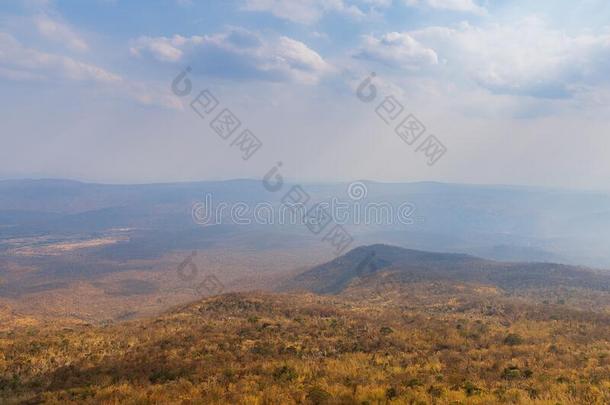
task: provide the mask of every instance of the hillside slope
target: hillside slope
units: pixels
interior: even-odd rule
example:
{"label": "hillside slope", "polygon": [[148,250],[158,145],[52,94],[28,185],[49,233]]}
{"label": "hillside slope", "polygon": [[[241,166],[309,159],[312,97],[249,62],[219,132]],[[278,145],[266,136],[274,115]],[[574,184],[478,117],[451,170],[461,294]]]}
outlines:
{"label": "hillside slope", "polygon": [[231,294],[210,298],[182,307],[154,319],[105,326],[23,327],[0,333],[0,403],[96,404],[101,403],[141,404],[442,404],[457,403],[480,404],[553,404],[557,403],[606,404],[610,402],[610,315],[578,311],[559,305],[538,305],[502,298],[492,291],[471,289],[457,293],[419,284],[418,291],[427,291],[428,301],[411,300],[407,294],[398,300],[406,305],[378,305],[361,298],[350,300],[327,296],[303,295]]}
{"label": "hillside slope", "polygon": [[337,294],[346,289],[351,283],[369,280],[375,283],[381,274],[391,274],[394,281],[401,283],[409,283],[425,281],[448,281],[478,283],[498,287],[508,291],[531,288],[554,288],[561,287],[584,288],[599,291],[610,291],[610,275],[596,272],[580,267],[548,263],[507,263],[481,259],[470,255],[426,252],[378,244],[359,247],[327,263],[315,267],[287,281],[279,289],[283,291],[308,291],[323,294]]}

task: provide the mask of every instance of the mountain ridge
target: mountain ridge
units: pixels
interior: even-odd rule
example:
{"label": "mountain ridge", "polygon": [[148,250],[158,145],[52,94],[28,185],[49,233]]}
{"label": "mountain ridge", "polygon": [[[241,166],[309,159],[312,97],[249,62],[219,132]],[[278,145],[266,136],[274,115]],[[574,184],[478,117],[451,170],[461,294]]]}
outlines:
{"label": "mountain ridge", "polygon": [[604,291],[610,290],[610,276],[583,266],[572,266],[555,263],[538,262],[509,263],[480,258],[469,254],[429,252],[382,244],[358,247],[335,259],[312,268],[281,284],[278,291],[308,291],[320,294],[338,294],[344,291],[352,281],[374,276],[382,272],[392,273],[399,282],[434,281],[438,280],[490,284],[508,291],[519,288],[546,287],[573,287]]}

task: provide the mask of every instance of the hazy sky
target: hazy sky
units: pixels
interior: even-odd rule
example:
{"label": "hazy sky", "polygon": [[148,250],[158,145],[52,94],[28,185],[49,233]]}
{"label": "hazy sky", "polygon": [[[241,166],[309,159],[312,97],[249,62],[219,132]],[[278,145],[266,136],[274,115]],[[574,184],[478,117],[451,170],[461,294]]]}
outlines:
{"label": "hazy sky", "polygon": [[[64,0],[3,0],[0,6],[0,178],[57,177],[106,182],[149,182],[261,177],[280,160],[284,176],[307,180],[448,181],[452,182],[521,184],[607,189],[610,177],[610,3],[606,0],[487,0]],[[263,142],[262,148],[245,162],[231,139],[223,140],[210,127],[210,122],[223,108],[229,108],[242,123],[235,136],[247,128]],[[408,145],[393,130],[407,114],[413,114],[427,129],[414,145]],[[202,120],[189,104],[205,88],[219,100],[219,107]],[[432,133],[448,150],[432,167],[417,145]],[[376,107],[389,95],[405,106],[401,115],[387,124],[376,114]],[[367,104],[355,96],[358,84],[374,71],[378,98]],[[171,92],[172,79],[190,65],[191,94],[180,98]]]}

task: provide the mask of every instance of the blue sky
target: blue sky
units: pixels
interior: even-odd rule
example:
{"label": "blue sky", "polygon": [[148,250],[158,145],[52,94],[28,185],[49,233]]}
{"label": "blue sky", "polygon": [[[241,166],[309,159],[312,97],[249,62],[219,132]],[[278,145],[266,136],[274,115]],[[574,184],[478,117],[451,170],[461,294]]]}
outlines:
{"label": "blue sky", "polygon": [[[136,1],[118,0],[10,0],[0,3],[0,140],[0,178],[61,177],[104,182],[148,182],[260,177],[280,160],[288,177],[305,180],[439,181],[544,185],[577,188],[608,188],[610,165],[607,161],[610,89],[610,2],[599,0],[566,1],[422,0],[229,0],[225,1],[169,0]],[[264,146],[254,158],[244,161],[193,112],[189,105],[192,97],[177,97],[170,90],[171,81],[188,65],[194,89],[208,89],[263,141]],[[413,114],[448,148],[446,153],[433,167],[374,113],[379,102],[390,95],[404,105],[404,112]],[[373,71],[380,99],[368,105],[354,96],[358,84]]]}

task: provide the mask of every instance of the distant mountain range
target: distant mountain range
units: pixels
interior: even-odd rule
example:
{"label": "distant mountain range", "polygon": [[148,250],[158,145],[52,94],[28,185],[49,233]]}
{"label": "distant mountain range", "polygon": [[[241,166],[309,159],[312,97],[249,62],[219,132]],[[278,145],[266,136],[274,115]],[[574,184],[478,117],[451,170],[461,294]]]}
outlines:
{"label": "distant mountain range", "polygon": [[[357,199],[348,194],[349,183],[315,184],[302,184],[309,195],[311,203],[336,200],[361,209],[391,207],[396,211],[401,204],[412,204],[413,210],[407,224],[397,221],[396,216],[378,223],[347,219],[344,226],[355,238],[354,246],[377,243],[383,243],[424,250],[448,252],[464,252],[486,258],[507,261],[547,261],[610,268],[610,195],[602,192],[569,191],[527,187],[463,185],[426,182],[412,183],[382,183],[363,181],[366,193]],[[241,180],[164,184],[130,185],[102,185],[63,180],[0,180],[0,255],[8,248],[3,240],[44,235],[77,235],[86,237],[119,228],[130,229],[132,234],[129,240],[108,249],[129,258],[129,252],[137,252],[136,257],[149,256],[175,249],[193,249],[213,242],[226,244],[237,243],[244,247],[257,249],[262,245],[281,248],[287,244],[315,245],[318,240],[303,225],[236,225],[229,223],[214,227],[204,227],[195,223],[192,217],[193,204],[204,201],[205,195],[212,195],[212,205],[243,203],[250,207],[263,202],[278,206],[282,198],[293,184],[285,184],[282,192],[268,192],[258,180]],[[168,240],[167,235],[171,235],[172,244],[164,246],[159,240]]]}

